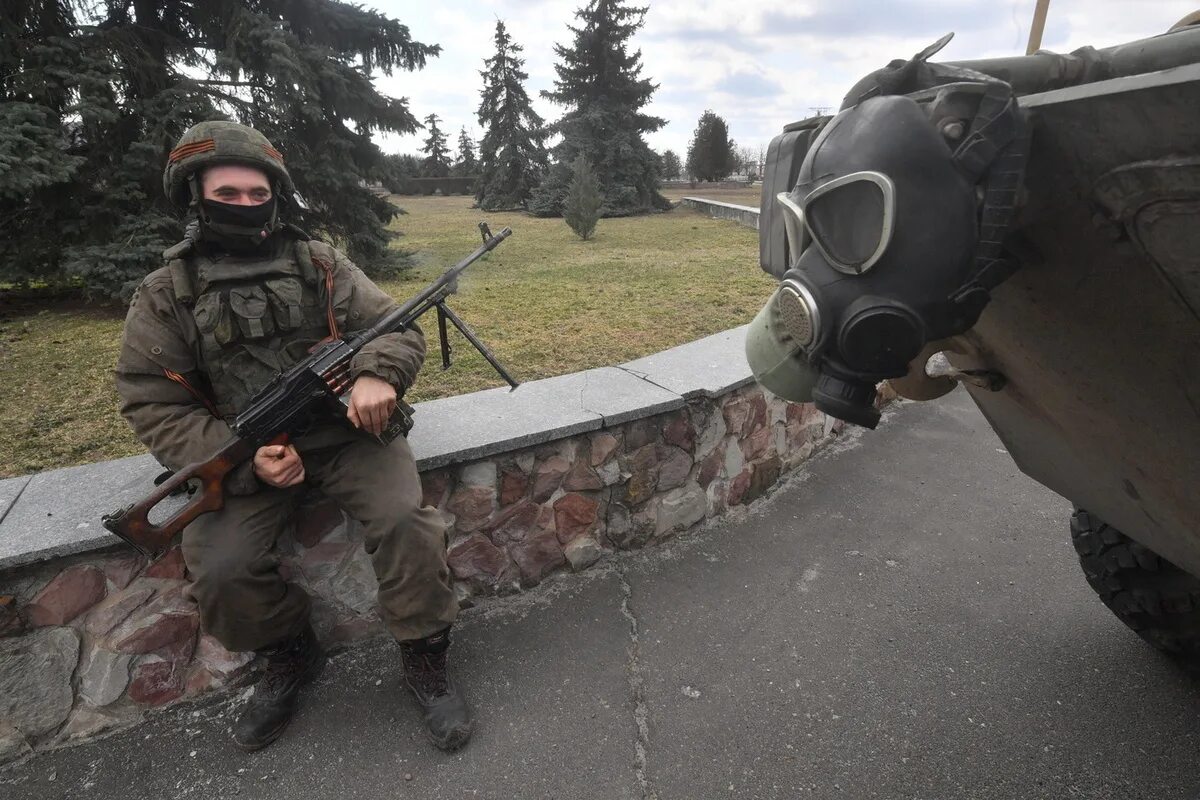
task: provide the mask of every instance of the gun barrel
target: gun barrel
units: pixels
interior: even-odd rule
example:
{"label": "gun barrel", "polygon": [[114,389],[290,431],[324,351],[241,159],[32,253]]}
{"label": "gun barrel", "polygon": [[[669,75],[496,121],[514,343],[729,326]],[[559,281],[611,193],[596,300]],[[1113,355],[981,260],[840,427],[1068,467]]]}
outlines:
{"label": "gun barrel", "polygon": [[370,328],[355,335],[352,346],[406,326],[438,302],[452,291],[449,287],[453,286],[459,275],[473,263],[487,253],[492,250],[513,233],[511,227],[506,227],[486,241],[472,253],[444,272],[441,276],[422,291],[382,318]]}
{"label": "gun barrel", "polygon": [[1194,63],[1200,58],[1200,26],[1192,26],[1145,39],[1099,50],[1085,48],[1068,55],[1041,51],[1032,55],[948,62],[950,65],[973,70],[1007,81],[1018,95],[1030,94],[1103,80],[1157,71]]}

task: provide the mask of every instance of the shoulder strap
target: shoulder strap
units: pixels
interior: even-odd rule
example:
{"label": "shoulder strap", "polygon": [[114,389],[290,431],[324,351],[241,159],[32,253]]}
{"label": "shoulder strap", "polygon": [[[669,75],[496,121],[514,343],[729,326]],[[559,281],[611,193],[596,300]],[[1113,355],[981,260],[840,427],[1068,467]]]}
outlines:
{"label": "shoulder strap", "polygon": [[174,294],[177,300],[182,304],[189,307],[194,303],[195,295],[192,279],[185,260],[180,258],[175,258],[169,262],[168,267],[172,281]]}
{"label": "shoulder strap", "polygon": [[174,294],[179,302],[190,307],[194,301],[195,297],[194,287],[191,276],[187,268],[186,259],[193,251],[193,242],[188,238],[163,251],[163,257],[167,262],[172,281]]}
{"label": "shoulder strap", "polygon": [[[179,302],[190,310],[195,300],[195,291],[191,272],[188,267],[187,259],[194,251],[194,242],[190,237],[163,251],[163,256],[166,261],[171,278],[174,295]],[[221,415],[218,411],[212,398],[205,392],[195,386],[183,375],[164,367],[162,370],[165,377],[183,387],[205,407],[211,415],[219,419]]]}
{"label": "shoulder strap", "polygon": [[181,258],[191,253],[193,249],[193,241],[189,237],[170,247],[163,251],[163,256],[164,260],[169,261],[173,259]]}
{"label": "shoulder strap", "polygon": [[[320,240],[312,239],[302,243],[306,246],[302,250],[298,246],[298,255],[300,259],[302,268],[309,267],[314,269],[314,273],[319,273],[318,283],[319,289],[323,286],[326,301],[327,319],[329,334],[332,339],[340,338],[341,335],[334,311],[334,268],[336,257],[336,252],[332,246]],[[305,259],[303,250],[307,250],[308,259]]]}

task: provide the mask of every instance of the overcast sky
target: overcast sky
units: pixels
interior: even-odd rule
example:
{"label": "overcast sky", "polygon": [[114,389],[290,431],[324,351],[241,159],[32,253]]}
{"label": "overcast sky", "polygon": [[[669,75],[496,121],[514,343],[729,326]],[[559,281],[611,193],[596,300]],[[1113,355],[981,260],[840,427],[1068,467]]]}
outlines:
{"label": "overcast sky", "polygon": [[[907,58],[950,30],[956,37],[935,60],[957,60],[1024,53],[1036,0],[641,0],[649,8],[643,29],[632,39],[643,55],[643,73],[660,86],[647,110],[669,122],[647,140],[655,150],[675,149],[682,157],[700,114],[708,108],[728,120],[732,137],[741,145],[764,145],[788,122],[810,116],[814,107],[836,108],[854,80],[896,58]],[[442,53],[421,72],[380,76],[376,83],[385,94],[406,98],[418,119],[437,112],[453,144],[462,125],[476,141],[482,135],[477,122],[482,61],[492,54],[495,19],[503,19],[513,39],[525,48],[527,88],[540,115],[555,120],[562,111],[538,96],[538,90],[551,88],[555,77],[553,43],[571,41],[567,27],[583,0],[359,0],[408,25],[415,40],[442,45]],[[1064,53],[1086,45],[1107,46],[1161,33],[1198,6],[1195,0],[1051,0],[1042,48]],[[379,138],[378,143],[386,152],[417,152],[425,135],[422,130],[412,136]]]}

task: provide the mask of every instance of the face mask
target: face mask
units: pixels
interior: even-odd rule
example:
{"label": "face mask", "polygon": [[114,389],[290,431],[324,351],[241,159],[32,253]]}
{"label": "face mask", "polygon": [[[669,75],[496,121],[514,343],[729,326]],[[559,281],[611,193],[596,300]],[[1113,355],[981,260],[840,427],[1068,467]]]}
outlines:
{"label": "face mask", "polygon": [[277,210],[276,197],[272,198],[266,202],[258,205],[230,204],[203,198],[200,203],[200,224],[201,238],[235,253],[250,253],[257,252],[275,229]]}

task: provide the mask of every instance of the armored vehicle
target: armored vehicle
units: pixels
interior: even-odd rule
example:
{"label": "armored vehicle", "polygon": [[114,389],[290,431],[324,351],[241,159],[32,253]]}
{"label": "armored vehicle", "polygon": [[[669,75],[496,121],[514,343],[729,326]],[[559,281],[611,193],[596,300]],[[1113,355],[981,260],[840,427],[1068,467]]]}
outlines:
{"label": "armored vehicle", "polygon": [[761,266],[782,281],[747,336],[747,356],[761,384],[792,401],[811,401],[833,416],[873,429],[878,419],[875,388],[884,380],[909,400],[932,400],[963,384],[1021,470],[1075,504],[1069,528],[1088,582],[1116,615],[1151,644],[1192,665],[1200,665],[1200,471],[1200,28],[1194,15],[1162,35],[1111,48],[950,63],[932,61],[949,36],[906,61],[895,61],[854,85],[837,114],[790,124],[769,146],[759,227]]}

